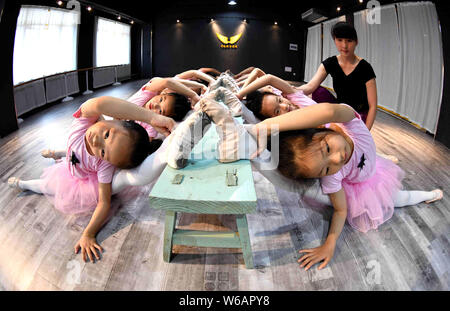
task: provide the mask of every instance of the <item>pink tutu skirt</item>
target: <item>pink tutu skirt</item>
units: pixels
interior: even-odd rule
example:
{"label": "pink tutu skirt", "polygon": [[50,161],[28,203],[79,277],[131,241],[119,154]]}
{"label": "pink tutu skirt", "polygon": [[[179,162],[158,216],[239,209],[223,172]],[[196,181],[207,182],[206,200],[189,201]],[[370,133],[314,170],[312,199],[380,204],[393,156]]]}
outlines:
{"label": "pink tutu skirt", "polygon": [[42,191],[50,201],[54,204],[55,208],[65,214],[76,214],[88,212],[92,212],[96,208],[98,200],[98,183],[97,174],[88,175],[85,179],[80,179],[72,176],[67,166],[68,165],[65,157],[63,160],[45,169],[41,177],[43,181],[41,188]]}
{"label": "pink tutu skirt", "polygon": [[352,227],[362,232],[366,232],[372,229],[377,229],[379,226],[392,217],[394,210],[394,203],[393,199],[395,194],[402,189],[402,180],[404,176],[403,170],[391,161],[377,156],[376,159],[376,172],[371,178],[363,182],[357,183],[351,183],[343,181],[343,186],[346,196],[348,207],[347,220]]}

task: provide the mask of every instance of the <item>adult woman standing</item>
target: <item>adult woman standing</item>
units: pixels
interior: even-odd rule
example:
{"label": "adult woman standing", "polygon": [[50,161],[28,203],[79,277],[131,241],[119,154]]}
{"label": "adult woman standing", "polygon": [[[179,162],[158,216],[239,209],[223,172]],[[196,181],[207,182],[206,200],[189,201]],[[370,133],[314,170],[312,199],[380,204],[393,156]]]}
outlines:
{"label": "adult woman standing", "polygon": [[372,128],[376,116],[377,100],[376,76],[371,65],[365,60],[355,54],[355,49],[358,43],[357,34],[355,29],[352,25],[345,22],[339,22],[333,26],[331,33],[339,55],[330,57],[322,62],[313,78],[306,84],[299,88],[307,95],[313,93],[327,77],[329,73],[333,79],[333,86],[337,96],[337,101],[341,103],[345,103],[353,107],[361,116],[369,130]]}

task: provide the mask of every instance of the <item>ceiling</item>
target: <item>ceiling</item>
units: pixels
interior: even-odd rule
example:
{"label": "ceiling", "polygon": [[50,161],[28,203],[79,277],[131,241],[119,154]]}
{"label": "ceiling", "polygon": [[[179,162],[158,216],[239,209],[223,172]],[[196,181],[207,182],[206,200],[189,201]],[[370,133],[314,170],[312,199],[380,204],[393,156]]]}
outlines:
{"label": "ceiling", "polygon": [[[301,13],[313,7],[321,10],[329,17],[333,17],[344,14],[347,12],[354,12],[366,8],[367,0],[361,4],[356,0],[339,0],[335,1],[327,0],[312,0],[306,1],[298,0],[294,1],[290,0],[275,0],[271,1],[265,0],[236,0],[237,5],[232,6],[228,5],[228,0],[181,0],[159,1],[149,0],[145,1],[139,0],[126,0],[122,1],[100,0],[86,1],[87,2],[99,4],[145,22],[150,22],[154,17],[167,12],[217,12],[225,12],[242,11],[246,12],[259,11],[263,11],[279,15],[294,21],[296,19],[301,20]],[[396,2],[398,1],[378,0],[382,4]],[[341,12],[336,11],[337,6],[342,6]]]}

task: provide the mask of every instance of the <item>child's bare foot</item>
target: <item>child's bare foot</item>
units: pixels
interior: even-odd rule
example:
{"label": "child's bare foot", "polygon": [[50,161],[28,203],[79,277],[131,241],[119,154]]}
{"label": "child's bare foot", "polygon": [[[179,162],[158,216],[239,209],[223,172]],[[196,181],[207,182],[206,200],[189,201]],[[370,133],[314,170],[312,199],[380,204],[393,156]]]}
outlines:
{"label": "child's bare foot", "polygon": [[396,164],[400,163],[399,162],[398,158],[396,156],[383,154],[378,154],[377,152],[377,155],[391,161]]}
{"label": "child's bare foot", "polygon": [[10,177],[8,180],[8,185],[10,188],[21,189],[19,185],[20,179],[16,177]]}
{"label": "child's bare foot", "polygon": [[54,160],[58,160],[62,158],[64,155],[61,154],[61,152],[58,152],[54,150],[48,149],[46,149],[42,151],[41,154],[44,158],[53,158]]}
{"label": "child's bare foot", "polygon": [[440,189],[436,189],[431,191],[431,192],[435,193],[435,197],[432,199],[424,202],[428,204],[442,199],[443,197],[443,191]]}

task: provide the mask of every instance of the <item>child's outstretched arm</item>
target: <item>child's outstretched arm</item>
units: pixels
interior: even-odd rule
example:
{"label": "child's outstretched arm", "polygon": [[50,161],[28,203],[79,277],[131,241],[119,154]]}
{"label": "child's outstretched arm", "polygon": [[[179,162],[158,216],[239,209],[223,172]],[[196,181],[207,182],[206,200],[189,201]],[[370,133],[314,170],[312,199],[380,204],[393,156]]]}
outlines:
{"label": "child's outstretched arm", "polygon": [[243,70],[234,76],[235,79],[238,79],[244,75],[251,73],[251,72],[256,68],[252,66],[250,67],[249,67]]}
{"label": "child's outstretched arm", "polygon": [[122,99],[108,96],[99,97],[90,99],[83,104],[81,108],[81,113],[83,117],[96,117],[98,118],[102,115],[107,115],[114,118],[120,119],[141,121],[149,124],[159,132],[166,136],[170,134],[176,123],[173,119],[157,114],[150,110],[138,106]]}
{"label": "child's outstretched arm", "polygon": [[101,259],[98,252],[102,253],[103,251],[102,247],[97,243],[96,236],[98,232],[101,228],[107,219],[110,211],[111,195],[112,192],[111,187],[111,183],[99,183],[99,200],[95,210],[88,225],[83,232],[81,237],[77,243],[74,248],[76,254],[81,248],[82,258],[86,263],[86,257],[89,257],[90,261],[94,263],[94,255],[97,260]]}
{"label": "child's outstretched arm", "polygon": [[311,128],[315,128],[321,125],[329,123],[342,123],[350,121],[355,118],[355,111],[350,106],[343,104],[320,103],[320,104],[313,105],[296,110],[290,112],[282,115],[264,120],[255,126],[259,129],[266,128],[269,135],[271,125],[279,125],[279,131],[299,130]]}
{"label": "child's outstretched arm", "polygon": [[204,73],[212,73],[216,75],[220,75],[221,73],[221,72],[214,68],[204,67],[200,68],[198,70]]}
{"label": "child's outstretched arm", "polygon": [[330,200],[334,208],[334,212],[332,218],[330,227],[327,238],[324,244],[316,248],[300,250],[299,253],[307,253],[297,261],[301,263],[300,267],[305,267],[305,271],[315,264],[322,261],[324,262],[318,267],[319,270],[325,267],[333,257],[336,244],[344,226],[347,215],[347,204],[344,190],[342,189],[335,193],[329,194]]}
{"label": "child's outstretched arm", "polygon": [[196,93],[191,89],[180,82],[173,78],[153,78],[151,83],[147,84],[145,87],[146,90],[159,93],[163,91],[163,90],[167,88],[174,92],[187,97],[192,100],[190,101],[194,104],[200,100],[200,98],[197,93]]}
{"label": "child's outstretched arm", "polygon": [[178,78],[183,79],[190,79],[195,78],[203,80],[209,83],[209,84],[215,81],[215,79],[211,76],[199,70],[188,70],[177,75]]}
{"label": "child's outstretched arm", "polygon": [[207,91],[207,87],[203,84],[195,81],[190,80],[178,79],[178,81],[187,87],[193,90],[198,94],[199,90],[201,94],[205,93]]}
{"label": "child's outstretched arm", "polygon": [[266,73],[260,69],[258,68],[256,68],[252,70],[252,71],[247,77],[242,87],[243,88],[247,87],[247,86],[258,78],[259,78],[265,75]]}
{"label": "child's outstretched arm", "polygon": [[241,89],[237,94],[238,98],[241,100],[248,94],[257,90],[265,86],[270,85],[280,90],[285,94],[290,94],[295,93],[296,90],[287,82],[280,78],[270,74],[267,74],[260,78],[259,78],[251,83],[246,87]]}

